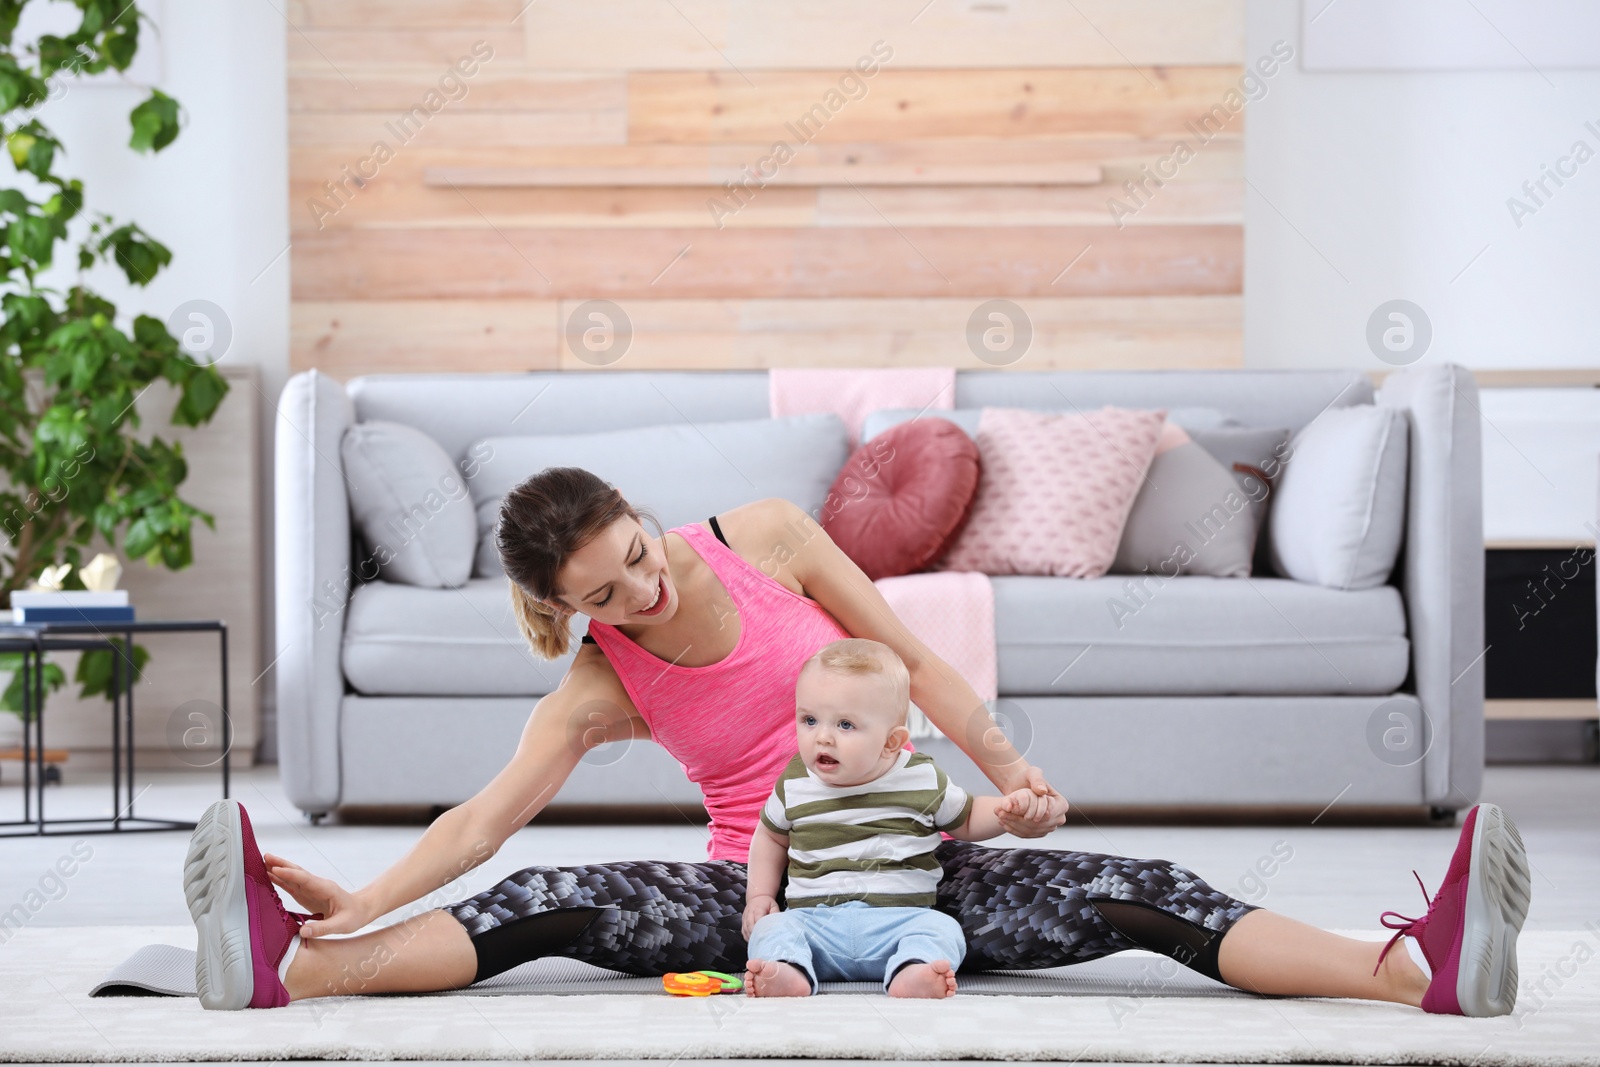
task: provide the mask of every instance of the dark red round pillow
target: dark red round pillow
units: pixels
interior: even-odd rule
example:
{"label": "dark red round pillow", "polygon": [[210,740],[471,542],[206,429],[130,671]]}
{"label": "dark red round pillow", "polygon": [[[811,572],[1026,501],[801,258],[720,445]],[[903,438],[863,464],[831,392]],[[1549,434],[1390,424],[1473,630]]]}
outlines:
{"label": "dark red round pillow", "polygon": [[935,416],[910,419],[865,442],[850,456],[835,481],[824,505],[821,525],[842,550],[873,580],[915,572],[941,556],[970,513],[980,476],[980,454],[976,443],[955,423]]}

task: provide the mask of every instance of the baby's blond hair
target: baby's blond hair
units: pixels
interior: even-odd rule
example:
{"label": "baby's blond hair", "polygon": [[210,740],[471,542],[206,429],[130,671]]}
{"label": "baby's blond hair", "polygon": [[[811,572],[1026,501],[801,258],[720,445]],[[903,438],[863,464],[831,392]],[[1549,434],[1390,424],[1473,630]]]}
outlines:
{"label": "baby's blond hair", "polygon": [[895,725],[905,725],[908,715],[910,699],[910,681],[909,672],[903,661],[889,645],[872,639],[858,638],[846,638],[831,642],[820,649],[802,665],[801,672],[813,665],[823,669],[846,675],[883,674],[891,684]]}

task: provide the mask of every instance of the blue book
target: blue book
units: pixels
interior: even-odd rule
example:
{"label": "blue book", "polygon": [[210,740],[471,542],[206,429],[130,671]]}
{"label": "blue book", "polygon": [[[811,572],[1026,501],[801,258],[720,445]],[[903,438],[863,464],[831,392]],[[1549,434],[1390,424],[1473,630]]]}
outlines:
{"label": "blue book", "polygon": [[135,621],[134,607],[129,606],[92,606],[76,607],[54,606],[31,606],[14,609],[15,624],[54,622],[69,623],[128,622]]}

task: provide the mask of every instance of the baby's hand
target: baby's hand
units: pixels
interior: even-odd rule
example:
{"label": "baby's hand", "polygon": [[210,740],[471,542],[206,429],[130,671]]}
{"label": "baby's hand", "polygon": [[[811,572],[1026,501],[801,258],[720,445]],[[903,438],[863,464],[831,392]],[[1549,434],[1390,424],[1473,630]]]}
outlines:
{"label": "baby's hand", "polygon": [[1010,811],[999,812],[999,821],[1005,830],[1019,837],[1030,838],[1042,837],[1064,824],[1069,805],[1066,799],[1055,789],[1049,785],[1040,769],[1036,767],[1029,767],[1027,774],[1027,789],[1035,795],[1028,802],[1026,817],[1019,817]]}
{"label": "baby's hand", "polygon": [[742,927],[742,935],[747,941],[755,924],[766,915],[778,912],[780,910],[774,897],[762,895],[749,898],[743,914]]}
{"label": "baby's hand", "polygon": [[1007,794],[1002,799],[1002,803],[997,810],[1008,813],[1020,820],[1039,818],[1047,808],[1047,801],[1025,786]]}

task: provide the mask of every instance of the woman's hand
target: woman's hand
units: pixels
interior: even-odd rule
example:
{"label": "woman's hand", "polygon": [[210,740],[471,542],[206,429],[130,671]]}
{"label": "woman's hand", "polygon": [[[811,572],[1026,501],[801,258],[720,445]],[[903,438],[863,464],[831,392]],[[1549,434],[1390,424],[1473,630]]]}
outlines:
{"label": "woman's hand", "polygon": [[1011,810],[997,812],[997,817],[1006,832],[1021,838],[1038,838],[1063,825],[1069,805],[1063,796],[1048,784],[1041,769],[1031,766],[1027,772],[1025,789],[1033,795],[1025,811],[1017,811],[1018,805],[1014,803]]}
{"label": "woman's hand", "polygon": [[776,913],[780,910],[774,897],[763,895],[749,898],[743,914],[742,925],[742,934],[748,942],[753,927],[760,919],[769,914]]}
{"label": "woman's hand", "polygon": [[364,926],[371,920],[355,895],[330,879],[314,875],[298,865],[271,854],[262,854],[268,875],[275,885],[285,889],[302,908],[318,917],[302,924],[299,931],[302,937],[311,938],[332,934],[352,933]]}

